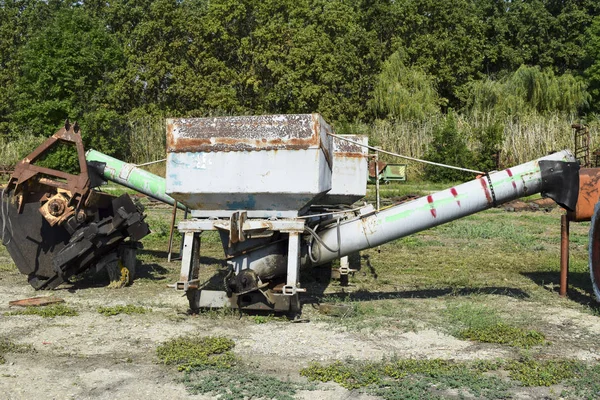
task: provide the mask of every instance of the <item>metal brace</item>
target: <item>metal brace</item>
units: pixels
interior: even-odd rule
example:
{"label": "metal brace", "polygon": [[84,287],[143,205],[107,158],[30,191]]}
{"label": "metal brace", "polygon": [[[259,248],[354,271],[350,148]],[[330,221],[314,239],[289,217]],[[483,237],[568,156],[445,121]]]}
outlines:
{"label": "metal brace", "polygon": [[245,241],[246,238],[243,230],[243,226],[247,219],[247,211],[238,211],[231,214],[230,222],[229,247],[236,243]]}
{"label": "metal brace", "polygon": [[352,272],[357,272],[357,270],[356,269],[352,269],[349,267],[349,263],[348,256],[345,256],[340,259],[340,266],[338,270],[341,276],[342,275],[348,275]]}

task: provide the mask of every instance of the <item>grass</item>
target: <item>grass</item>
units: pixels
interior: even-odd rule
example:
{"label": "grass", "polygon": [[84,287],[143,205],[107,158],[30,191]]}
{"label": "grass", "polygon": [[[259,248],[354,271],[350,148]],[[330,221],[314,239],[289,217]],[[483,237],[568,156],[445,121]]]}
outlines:
{"label": "grass", "polygon": [[220,399],[239,400],[251,398],[278,399],[287,399],[291,400],[299,389],[310,389],[314,386],[285,381],[268,375],[249,372],[247,367],[239,365],[240,361],[232,352],[235,345],[231,339],[223,337],[198,337],[186,336],[170,340],[160,345],[157,349],[158,360],[167,365],[176,365],[179,371],[185,371],[182,380],[191,394],[209,394]]}
{"label": "grass", "polygon": [[4,264],[0,264],[0,273],[3,272],[11,272],[16,271],[16,268],[14,264],[8,263],[2,263]]}
{"label": "grass", "polygon": [[16,344],[10,340],[4,337],[0,337],[0,365],[5,363],[7,359],[3,358],[6,353],[21,353],[31,351],[32,349],[30,345],[22,345]]}
{"label": "grass", "polygon": [[326,365],[314,363],[299,372],[312,381],[335,382],[349,390],[358,389],[365,393],[382,397],[386,399],[431,399],[444,397],[442,391],[449,389],[458,389],[461,398],[469,395],[490,399],[507,397],[507,390],[510,386],[497,377],[486,375],[488,371],[498,369],[498,364],[489,363],[485,366],[481,363],[461,363],[437,359],[422,360],[410,359],[390,360],[392,361],[370,362],[362,362],[353,360],[339,361]]}
{"label": "grass", "polygon": [[536,330],[517,325],[515,321],[511,323],[504,321],[495,309],[484,304],[471,303],[464,302],[459,304],[450,304],[446,311],[446,315],[451,327],[449,332],[460,338],[487,343],[504,344],[515,347],[524,348],[528,348],[538,345],[548,344],[543,333]]}
{"label": "grass", "polygon": [[231,351],[234,346],[234,342],[230,339],[223,337],[199,337],[187,336],[173,339],[162,344],[157,349],[157,355],[160,361],[167,365],[176,365],[180,371],[210,367],[216,367],[222,369],[232,368],[236,361],[235,357]]}
{"label": "grass", "polygon": [[575,377],[577,373],[587,372],[585,367],[582,363],[571,360],[549,360],[539,361],[527,357],[523,359],[511,361],[505,365],[505,369],[510,372],[509,378],[520,381],[523,386],[534,387],[554,385]]}
{"label": "grass", "polygon": [[[380,396],[386,399],[440,399],[449,397],[449,389],[458,390],[458,398],[472,397],[490,399],[512,398],[511,393],[520,387],[541,387],[562,384],[565,388],[561,396],[574,399],[587,398],[596,398],[600,391],[600,365],[591,366],[579,361],[559,359],[555,360],[536,360],[530,357],[524,357],[514,360],[503,360],[464,362],[438,359],[400,359],[369,362],[352,360],[338,361],[328,364],[313,363],[299,373],[311,381],[334,382],[349,390],[358,390],[364,393]],[[503,371],[508,373],[509,379],[503,378]]]}
{"label": "grass", "polygon": [[104,306],[98,307],[97,312],[105,316],[112,316],[122,314],[126,314],[130,315],[135,314],[144,314],[152,310],[141,306],[140,306],[130,304],[124,306],[120,305],[114,306]]}
{"label": "grass", "polygon": [[510,346],[517,347],[526,348],[547,343],[544,334],[535,330],[528,330],[518,327],[509,325],[502,323],[478,329],[470,328],[465,330],[460,333],[461,338],[487,343],[506,344]]}
{"label": "grass", "polygon": [[64,316],[68,317],[77,316],[78,312],[74,308],[67,306],[63,304],[56,304],[52,305],[43,307],[27,307],[21,310],[18,310],[5,313],[5,315],[9,316],[22,315],[35,315],[40,316],[44,318],[52,318],[60,316]]}

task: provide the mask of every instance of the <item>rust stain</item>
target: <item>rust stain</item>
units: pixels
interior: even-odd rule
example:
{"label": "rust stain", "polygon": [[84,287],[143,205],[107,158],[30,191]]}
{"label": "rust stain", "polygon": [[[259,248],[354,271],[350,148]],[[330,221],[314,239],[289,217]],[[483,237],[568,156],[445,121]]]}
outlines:
{"label": "rust stain", "polygon": [[336,151],[334,154],[335,159],[336,158],[353,158],[366,159],[367,157],[366,155],[362,153],[350,152],[340,152]]}
{"label": "rust stain", "polygon": [[490,191],[489,191],[487,183],[485,178],[479,178],[480,182],[485,194],[488,204],[493,204],[493,199],[492,199]]}
{"label": "rust stain", "polygon": [[180,119],[169,120],[167,127],[167,151],[172,152],[258,151],[265,150],[323,148],[326,158],[331,161],[329,153],[323,145],[320,135],[321,126],[318,116],[309,114],[301,115],[282,115],[206,118]]}
{"label": "rust stain", "polygon": [[[371,160],[370,162],[369,160],[369,176],[373,178],[375,178],[377,173],[376,174],[375,167],[375,160]],[[377,165],[378,174],[382,174],[384,169],[387,165],[387,163],[378,160]]]}
{"label": "rust stain", "polygon": [[581,168],[579,174],[580,182],[578,199],[575,212],[568,212],[569,218],[574,221],[590,221],[593,214],[595,205],[600,201],[600,168]]}
{"label": "rust stain", "polygon": [[32,307],[50,305],[50,304],[65,303],[64,299],[55,297],[33,297],[31,298],[23,299],[19,300],[9,301],[9,306]]}

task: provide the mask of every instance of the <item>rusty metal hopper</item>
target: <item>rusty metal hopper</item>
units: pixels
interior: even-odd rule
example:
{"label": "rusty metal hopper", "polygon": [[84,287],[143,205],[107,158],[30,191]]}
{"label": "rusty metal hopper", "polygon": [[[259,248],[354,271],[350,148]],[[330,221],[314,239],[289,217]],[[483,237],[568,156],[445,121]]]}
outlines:
{"label": "rusty metal hopper", "polygon": [[332,163],[332,140],[328,135],[332,130],[319,114],[302,114],[298,115],[279,115],[178,119],[167,119],[167,193],[192,210],[192,215],[198,217],[228,217],[236,210],[248,210],[248,217],[292,217],[301,214],[313,203],[331,189]]}

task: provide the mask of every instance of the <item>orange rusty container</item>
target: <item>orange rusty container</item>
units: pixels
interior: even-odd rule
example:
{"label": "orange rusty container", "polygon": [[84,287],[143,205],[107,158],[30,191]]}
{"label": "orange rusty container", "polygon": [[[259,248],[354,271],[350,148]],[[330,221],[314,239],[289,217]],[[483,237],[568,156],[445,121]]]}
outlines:
{"label": "orange rusty container", "polygon": [[590,221],[594,212],[594,208],[600,199],[600,168],[582,168],[579,172],[579,193],[575,212],[569,211],[567,214],[570,220],[578,222],[585,221]]}

